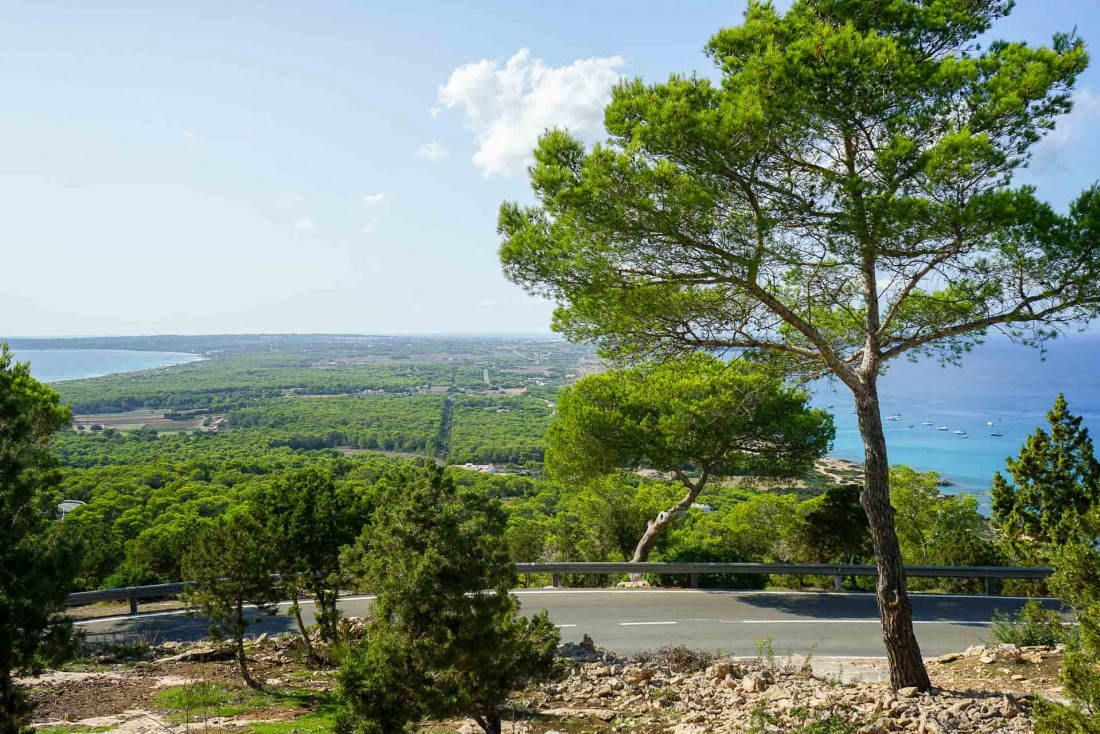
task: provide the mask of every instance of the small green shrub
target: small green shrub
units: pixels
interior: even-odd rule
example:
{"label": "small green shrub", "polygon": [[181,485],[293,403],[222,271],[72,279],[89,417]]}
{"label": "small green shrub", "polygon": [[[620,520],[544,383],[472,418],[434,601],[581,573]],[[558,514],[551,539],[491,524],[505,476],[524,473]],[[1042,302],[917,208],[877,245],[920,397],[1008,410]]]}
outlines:
{"label": "small green shrub", "polygon": [[992,634],[998,642],[1020,646],[1051,645],[1066,641],[1066,626],[1060,612],[1046,609],[1039,600],[1031,598],[1025,604],[1014,616],[1003,612],[996,612],[993,619]]}

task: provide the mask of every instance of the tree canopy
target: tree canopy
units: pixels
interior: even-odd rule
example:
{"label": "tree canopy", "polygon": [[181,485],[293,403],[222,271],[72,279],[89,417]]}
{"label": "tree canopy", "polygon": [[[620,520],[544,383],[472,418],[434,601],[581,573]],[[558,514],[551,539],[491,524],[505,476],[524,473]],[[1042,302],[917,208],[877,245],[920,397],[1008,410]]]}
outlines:
{"label": "tree canopy", "polygon": [[736,360],[727,362],[701,352],[666,362],[645,364],[632,369],[617,369],[585,377],[559,395],[558,417],[548,432],[548,469],[559,478],[589,478],[619,469],[648,465],[666,472],[679,472],[691,467],[708,476],[742,475],[797,476],[805,473],[830,447],[834,432],[831,414],[808,406],[809,394],[785,387],[781,375]]}
{"label": "tree canopy", "polygon": [[834,433],[831,414],[807,407],[808,394],[785,387],[780,373],[735,361],[728,363],[701,352],[673,360],[587,376],[560,394],[558,416],[548,432],[548,469],[561,480],[584,480],[645,464],[675,475],[688,491],[681,500],[650,522],[635,551],[634,560],[645,561],[658,533],[674,518],[685,513],[711,478],[741,474],[763,474],[769,476],[798,476],[807,473],[814,461],[828,452]]}

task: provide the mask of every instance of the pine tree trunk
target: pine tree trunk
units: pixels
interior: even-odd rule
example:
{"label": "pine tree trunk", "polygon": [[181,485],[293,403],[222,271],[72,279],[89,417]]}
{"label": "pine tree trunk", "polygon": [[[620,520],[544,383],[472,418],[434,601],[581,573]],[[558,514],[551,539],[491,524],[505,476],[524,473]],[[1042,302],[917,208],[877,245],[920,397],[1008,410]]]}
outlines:
{"label": "pine tree trunk", "polygon": [[501,734],[502,728],[501,718],[493,705],[485,708],[484,721],[480,722],[486,734]]}
{"label": "pine tree trunk", "polygon": [[243,604],[239,599],[237,602],[237,631],[236,638],[237,656],[242,677],[245,683],[251,688],[259,690],[260,686],[251,676],[247,666],[243,642],[244,638],[245,621],[243,610]]}
{"label": "pine tree trunk", "polygon": [[[661,532],[677,517],[685,513],[691,506],[701,491],[707,480],[707,476],[705,472],[698,481],[693,484],[683,475],[679,475],[682,483],[687,487],[688,492],[678,503],[668,510],[660,512],[654,520],[648,521],[646,530],[636,546],[632,562],[644,562],[648,560],[649,555]],[[641,581],[641,573],[630,573],[631,581]]]}
{"label": "pine tree trunk", "polygon": [[311,642],[302,618],[300,605],[297,596],[295,596],[292,606],[293,613],[301,636],[308,659],[312,661],[317,661]]}
{"label": "pine tree trunk", "polygon": [[856,394],[856,405],[861,435],[865,446],[865,479],[861,501],[869,521],[878,570],[877,585],[877,598],[885,646],[889,663],[892,689],[914,687],[927,691],[931,686],[914,632],[911,607],[906,588],[906,580],[900,548],[895,531],[894,514],[889,495],[889,464],[876,387],[873,378],[862,395]]}
{"label": "pine tree trunk", "polygon": [[18,734],[20,727],[17,723],[15,707],[14,682],[10,670],[0,670],[0,734]]}

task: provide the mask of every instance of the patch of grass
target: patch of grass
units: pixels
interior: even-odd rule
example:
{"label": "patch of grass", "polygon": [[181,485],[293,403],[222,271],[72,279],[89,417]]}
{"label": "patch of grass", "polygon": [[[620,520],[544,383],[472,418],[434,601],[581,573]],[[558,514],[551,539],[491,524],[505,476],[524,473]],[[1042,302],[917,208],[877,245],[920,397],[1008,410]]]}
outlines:
{"label": "patch of grass", "polygon": [[834,715],[826,719],[813,722],[797,730],[792,734],[855,734],[861,726],[861,722],[849,721]]}
{"label": "patch of grass", "polygon": [[[186,723],[217,717],[233,717],[255,712],[302,712],[289,723],[302,722],[299,731],[331,731],[331,721],[337,709],[331,696],[307,690],[282,691],[278,690],[255,691],[247,688],[237,688],[207,681],[199,681],[193,684],[173,688],[158,694],[155,700],[159,707],[169,712],[167,719],[173,723]],[[302,726],[320,727],[323,721],[328,721],[328,728],[302,729]]]}
{"label": "patch of grass", "polygon": [[176,723],[183,723],[202,718],[235,716],[263,706],[263,702],[255,700],[267,697],[252,691],[236,690],[225,686],[205,681],[199,681],[192,684],[172,688],[157,695],[155,700],[158,706],[172,712],[168,719]]}
{"label": "patch of grass", "polygon": [[258,723],[249,726],[246,730],[249,734],[328,734],[335,730],[339,707],[335,704],[327,704],[317,711],[284,722],[270,723]]}
{"label": "patch of grass", "polygon": [[63,725],[54,727],[39,727],[32,730],[37,734],[97,734],[108,731],[113,727],[107,726]]}

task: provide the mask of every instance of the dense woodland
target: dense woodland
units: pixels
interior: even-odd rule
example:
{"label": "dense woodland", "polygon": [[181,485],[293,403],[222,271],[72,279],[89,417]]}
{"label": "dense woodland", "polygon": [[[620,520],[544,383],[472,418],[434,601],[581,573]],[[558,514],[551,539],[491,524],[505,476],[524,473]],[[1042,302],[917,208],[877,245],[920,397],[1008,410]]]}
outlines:
{"label": "dense woodland", "polygon": [[[586,481],[555,479],[542,469],[548,429],[555,416],[559,391],[584,371],[580,362],[591,355],[551,342],[518,348],[478,342],[463,344],[462,352],[440,343],[432,353],[419,343],[421,361],[370,363],[361,361],[369,347],[288,351],[222,350],[205,361],[166,369],[59,384],[63,401],[71,401],[74,412],[129,407],[191,407],[217,424],[216,430],[164,433],[148,428],[123,432],[114,429],[58,432],[51,443],[61,464],[63,496],[88,503],[65,518],[65,530],[85,544],[77,583],[84,589],[180,579],[182,557],[201,529],[273,486],[289,473],[311,466],[358,495],[370,496],[377,479],[390,469],[433,456],[450,464],[495,463],[502,474],[490,475],[450,467],[447,474],[460,487],[504,502],[508,551],[515,560],[628,560],[648,521],[683,495],[675,482],[618,471]],[[866,524],[854,491],[814,473],[779,487],[714,482],[655,545],[651,560],[804,561],[870,560]],[[895,495],[905,554],[914,563],[998,563],[1006,558],[970,497],[940,499],[934,476],[898,470]],[[772,583],[765,577],[705,579],[708,584],[751,586]],[[448,385],[444,395],[415,394],[424,385]],[[510,387],[507,394],[483,382],[485,373]],[[816,580],[775,578],[774,583],[806,584]],[[607,580],[577,577],[566,583],[603,583]],[[681,579],[662,577],[656,583],[678,583]]]}

